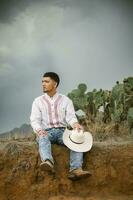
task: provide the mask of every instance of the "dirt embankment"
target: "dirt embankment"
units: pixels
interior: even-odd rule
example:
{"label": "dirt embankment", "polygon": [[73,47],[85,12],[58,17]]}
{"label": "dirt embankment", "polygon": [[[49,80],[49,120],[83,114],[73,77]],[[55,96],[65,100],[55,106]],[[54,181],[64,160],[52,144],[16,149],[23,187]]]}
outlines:
{"label": "dirt embankment", "polygon": [[34,142],[9,142],[1,143],[0,158],[0,200],[43,200],[47,199],[52,200],[64,199],[72,200],[76,199],[77,200],[129,200],[133,199],[133,142],[119,142],[114,143],[110,142],[95,142],[91,151],[84,155],[84,169],[88,169],[92,172],[92,176],[88,178],[81,180],[76,181],[72,181],[67,178],[69,167],[69,151],[66,147],[62,146],[53,145],[53,155],[55,159],[55,167],[56,171],[55,175],[48,174],[48,172],[41,172],[40,167],[39,169],[40,159],[37,149],[37,144]]}

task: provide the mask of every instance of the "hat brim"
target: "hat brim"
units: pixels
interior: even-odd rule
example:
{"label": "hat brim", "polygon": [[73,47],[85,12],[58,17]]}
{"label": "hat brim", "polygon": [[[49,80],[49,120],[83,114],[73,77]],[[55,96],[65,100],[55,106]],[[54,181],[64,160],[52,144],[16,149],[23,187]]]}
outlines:
{"label": "hat brim", "polygon": [[63,134],[63,141],[66,146],[70,149],[76,152],[86,152],[90,150],[92,148],[93,140],[92,136],[90,132],[84,132],[84,143],[80,144],[77,144],[71,141],[69,137],[71,133],[71,130],[65,129],[64,133]]}

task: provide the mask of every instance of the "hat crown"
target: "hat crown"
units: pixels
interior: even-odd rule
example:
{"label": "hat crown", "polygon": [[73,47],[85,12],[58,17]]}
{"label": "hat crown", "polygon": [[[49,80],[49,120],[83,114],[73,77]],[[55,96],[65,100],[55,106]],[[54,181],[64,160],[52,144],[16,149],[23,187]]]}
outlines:
{"label": "hat crown", "polygon": [[70,137],[71,141],[75,143],[80,144],[84,143],[84,135],[83,130],[77,131],[79,130],[73,130],[70,135]]}
{"label": "hat crown", "polygon": [[90,150],[92,146],[93,139],[91,134],[90,132],[86,132],[80,131],[73,129],[75,130],[69,130],[66,128],[63,134],[63,141],[66,146],[70,149],[76,152],[86,152]]}

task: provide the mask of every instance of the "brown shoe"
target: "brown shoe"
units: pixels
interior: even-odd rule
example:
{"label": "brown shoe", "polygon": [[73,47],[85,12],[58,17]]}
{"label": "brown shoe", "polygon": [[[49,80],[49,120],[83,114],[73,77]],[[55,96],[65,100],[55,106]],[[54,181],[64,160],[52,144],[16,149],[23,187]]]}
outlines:
{"label": "brown shoe", "polygon": [[42,161],[42,163],[40,165],[41,170],[43,171],[54,172],[52,173],[56,172],[54,170],[54,166],[53,162],[48,159],[44,161]]}
{"label": "brown shoe", "polygon": [[75,169],[69,172],[68,177],[69,179],[74,180],[78,180],[78,179],[86,177],[91,176],[91,172],[87,171],[85,171],[81,168],[76,168],[78,169]]}

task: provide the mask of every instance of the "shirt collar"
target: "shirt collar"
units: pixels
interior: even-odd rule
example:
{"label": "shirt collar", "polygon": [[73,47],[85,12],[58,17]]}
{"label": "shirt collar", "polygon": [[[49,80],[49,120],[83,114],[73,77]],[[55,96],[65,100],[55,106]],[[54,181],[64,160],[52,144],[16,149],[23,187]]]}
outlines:
{"label": "shirt collar", "polygon": [[54,100],[56,100],[59,95],[59,93],[57,91],[54,96],[50,97],[47,93],[43,94],[45,95],[47,99]]}

